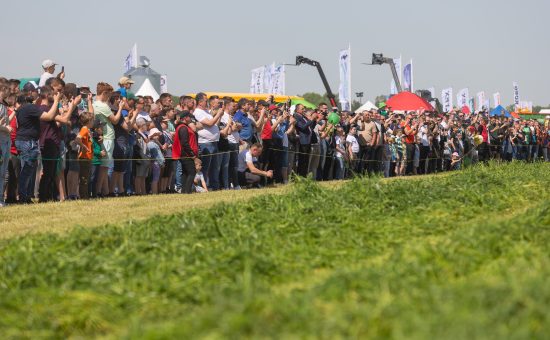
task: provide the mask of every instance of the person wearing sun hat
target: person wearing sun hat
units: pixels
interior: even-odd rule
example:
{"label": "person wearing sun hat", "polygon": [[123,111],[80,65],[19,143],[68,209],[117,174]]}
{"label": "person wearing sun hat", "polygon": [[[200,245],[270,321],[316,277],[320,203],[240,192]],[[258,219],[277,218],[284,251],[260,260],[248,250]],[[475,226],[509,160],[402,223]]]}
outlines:
{"label": "person wearing sun hat", "polygon": [[129,91],[132,86],[135,82],[128,77],[124,76],[119,79],[119,80],[118,84],[120,88],[116,91],[120,92],[121,96],[125,98],[130,99],[135,98],[135,95]]}

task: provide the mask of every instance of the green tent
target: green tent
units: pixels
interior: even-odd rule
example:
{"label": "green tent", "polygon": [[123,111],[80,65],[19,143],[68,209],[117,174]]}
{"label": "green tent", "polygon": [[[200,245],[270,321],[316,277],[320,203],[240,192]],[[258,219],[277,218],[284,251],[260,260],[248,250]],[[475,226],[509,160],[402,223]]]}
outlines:
{"label": "green tent", "polygon": [[24,85],[27,83],[32,81],[38,86],[40,79],[41,78],[20,78],[20,84],[19,86],[20,90],[23,90]]}
{"label": "green tent", "polygon": [[307,108],[314,109],[318,108],[313,104],[304,99],[292,99],[291,102],[292,105],[302,104],[303,105]]}

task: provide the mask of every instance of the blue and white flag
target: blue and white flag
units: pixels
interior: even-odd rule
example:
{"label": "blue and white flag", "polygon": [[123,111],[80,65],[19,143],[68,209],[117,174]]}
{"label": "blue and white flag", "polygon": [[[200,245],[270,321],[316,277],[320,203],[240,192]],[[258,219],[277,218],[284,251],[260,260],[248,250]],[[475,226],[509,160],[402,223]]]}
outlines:
{"label": "blue and white flag", "polygon": [[519,88],[518,82],[513,82],[513,88],[514,92],[513,97],[514,95],[514,104],[517,110],[518,109],[521,107],[520,99]]}
{"label": "blue and white flag", "polygon": [[265,83],[266,66],[262,66],[251,71],[250,93],[255,94],[259,94],[264,93]]}
{"label": "blue and white flag", "polygon": [[339,99],[341,106],[342,110],[351,110],[351,63],[350,48],[340,51],[339,58],[340,81],[339,92]]}
{"label": "blue and white flag", "polygon": [[412,59],[411,59],[409,64],[405,65],[404,69],[403,70],[403,90],[407,91],[412,92],[414,91],[413,74],[413,64]]}
{"label": "blue and white flag", "polygon": [[285,65],[277,65],[273,64],[271,69],[270,80],[270,85],[267,92],[268,93],[276,95],[285,95]]}
{"label": "blue and white flag", "polygon": [[442,89],[441,102],[441,103],[443,107],[443,112],[449,112],[452,110],[453,106],[453,90],[452,88]]}
{"label": "blue and white flag", "polygon": [[160,80],[160,90],[161,94],[164,93],[168,93],[167,76],[168,75],[161,75]]}
{"label": "blue and white flag", "polygon": [[133,68],[137,68],[138,66],[138,61],[137,44],[134,44],[134,45],[131,49],[125,60],[125,73],[132,69]]}
{"label": "blue and white flag", "polygon": [[468,106],[469,96],[469,89],[467,88],[463,88],[465,89],[460,90],[457,95],[457,104],[458,108],[461,108],[465,106]]}

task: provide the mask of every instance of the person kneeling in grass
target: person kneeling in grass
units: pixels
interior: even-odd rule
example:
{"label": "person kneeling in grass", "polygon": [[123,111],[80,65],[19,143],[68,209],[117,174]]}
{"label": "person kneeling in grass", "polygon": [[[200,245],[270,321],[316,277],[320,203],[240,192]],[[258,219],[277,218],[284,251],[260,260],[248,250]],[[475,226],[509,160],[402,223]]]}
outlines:
{"label": "person kneeling in grass", "polygon": [[273,174],[273,170],[264,171],[257,168],[256,165],[258,161],[258,158],[261,154],[263,148],[261,144],[257,143],[251,146],[250,149],[243,150],[239,155],[238,160],[238,169],[239,181],[241,186],[249,186],[247,187],[259,186],[262,177],[272,178]]}
{"label": "person kneeling in grass", "polygon": [[202,170],[202,163],[200,159],[196,159],[198,160],[195,160],[195,164],[196,174],[194,180],[194,185],[195,191],[199,193],[208,192],[208,190],[204,176],[201,170]]}

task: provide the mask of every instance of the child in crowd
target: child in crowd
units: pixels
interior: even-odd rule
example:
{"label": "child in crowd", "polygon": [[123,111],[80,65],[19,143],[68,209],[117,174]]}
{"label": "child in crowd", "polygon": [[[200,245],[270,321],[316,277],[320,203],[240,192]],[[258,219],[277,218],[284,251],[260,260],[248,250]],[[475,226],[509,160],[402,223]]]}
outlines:
{"label": "child in crowd", "polygon": [[152,194],[158,194],[159,182],[161,174],[161,171],[165,163],[165,159],[162,152],[162,148],[161,144],[159,140],[162,133],[156,128],[152,128],[149,132],[149,140],[147,144],[148,149],[152,160],[151,163],[152,178],[151,181],[151,190]]}
{"label": "child in crowd", "polygon": [[148,123],[143,119],[138,119],[136,123],[138,128],[136,136],[136,140],[135,153],[139,159],[136,163],[135,191],[136,195],[146,195],[146,190],[145,181],[149,173],[151,166],[150,153],[147,144],[149,140],[147,133]]}
{"label": "child in crowd", "polygon": [[80,151],[78,155],[79,165],[79,176],[78,197],[82,199],[89,199],[89,185],[88,180],[90,177],[93,155],[93,147],[92,136],[90,130],[93,126],[94,122],[94,114],[89,112],[83,112],[80,117],[80,125],[82,126],[75,140],[78,144],[80,148]]}
{"label": "child in crowd", "polygon": [[201,193],[208,192],[208,189],[205,181],[204,176],[201,170],[202,170],[202,162],[198,158],[195,162],[196,174],[194,180],[194,187],[196,192]]}
{"label": "child in crowd", "polygon": [[406,154],[403,139],[404,139],[403,132],[401,128],[397,128],[395,131],[394,141],[397,154],[395,165],[395,176],[403,176],[405,168],[405,158]]}
{"label": "child in crowd", "polygon": [[460,170],[461,166],[461,160],[459,154],[456,152],[454,152],[451,157],[451,170]]}
{"label": "child in crowd", "polygon": [[92,144],[93,154],[91,165],[91,176],[88,191],[92,193],[92,197],[97,197],[97,180],[99,169],[102,163],[102,158],[107,155],[106,151],[103,145],[103,123],[96,119],[93,126],[92,140]]}

